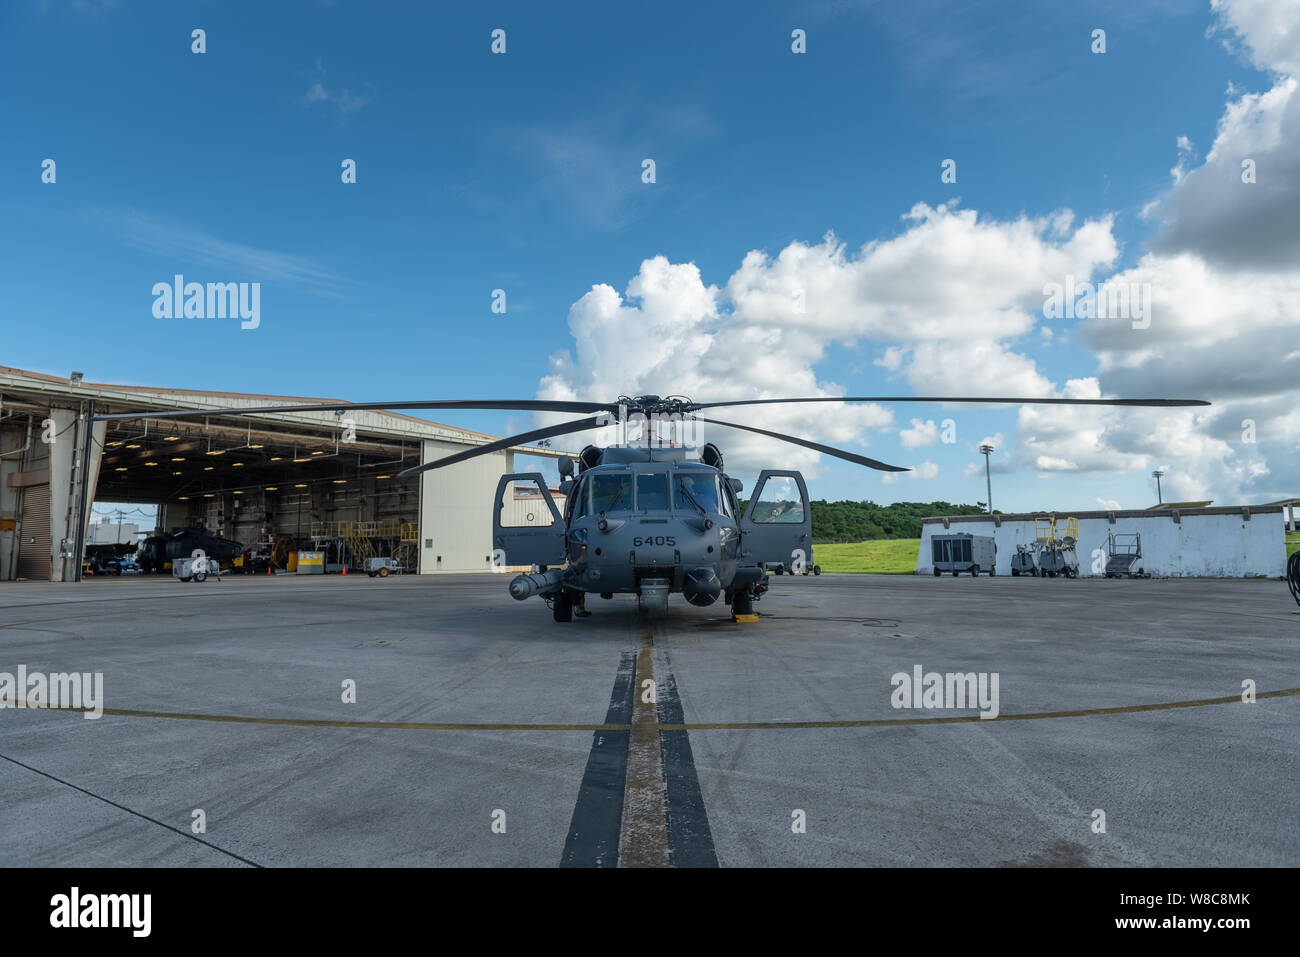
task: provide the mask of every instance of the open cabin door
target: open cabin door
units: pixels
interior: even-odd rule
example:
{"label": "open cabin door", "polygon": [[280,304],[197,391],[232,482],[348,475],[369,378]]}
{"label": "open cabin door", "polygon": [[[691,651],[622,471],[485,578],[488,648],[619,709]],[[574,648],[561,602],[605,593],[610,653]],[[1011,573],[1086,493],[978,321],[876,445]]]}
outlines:
{"label": "open cabin door", "polygon": [[542,473],[509,473],[500,479],[496,491],[493,519],[493,567],[535,565],[563,565],[565,561],[565,525],[547,488]]}
{"label": "open cabin door", "polygon": [[811,533],[811,509],[804,479],[798,471],[765,470],[760,473],[751,498],[740,522],[740,554],[742,563],[779,564],[798,571],[812,561]]}

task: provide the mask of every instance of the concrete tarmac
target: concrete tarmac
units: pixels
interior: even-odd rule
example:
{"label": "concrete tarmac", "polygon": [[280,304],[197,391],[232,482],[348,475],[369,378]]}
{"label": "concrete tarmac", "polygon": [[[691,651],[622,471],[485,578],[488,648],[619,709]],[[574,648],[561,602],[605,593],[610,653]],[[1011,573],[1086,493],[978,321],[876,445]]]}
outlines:
{"label": "concrete tarmac", "polygon": [[[540,599],[511,600],[503,574],[429,577],[234,577],[185,584],[169,578],[99,579],[80,585],[0,583],[0,673],[102,672],[104,716],[52,709],[0,709],[0,866],[554,866],[670,863],[679,866],[1297,866],[1300,855],[1300,615],[1283,582],[1260,580],[1086,580],[834,575],[772,578],[755,624],[733,624],[724,605],[695,609],[673,595],[666,617],[643,618],[631,597],[588,598],[592,617],[558,625]],[[996,709],[952,701],[947,674],[997,677]],[[941,676],[926,707],[895,707],[932,672]]]}

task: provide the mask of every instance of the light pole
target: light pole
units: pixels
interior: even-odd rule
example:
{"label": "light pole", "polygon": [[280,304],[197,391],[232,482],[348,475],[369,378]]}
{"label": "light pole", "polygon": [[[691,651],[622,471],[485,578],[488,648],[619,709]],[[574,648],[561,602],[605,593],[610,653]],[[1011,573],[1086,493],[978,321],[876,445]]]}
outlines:
{"label": "light pole", "polygon": [[1153,471],[1152,475],[1155,477],[1157,483],[1158,499],[1158,505],[1162,504],[1162,496],[1160,478],[1165,474],[1164,471],[1158,469]]}
{"label": "light pole", "polygon": [[991,483],[990,454],[995,450],[992,445],[982,444],[978,450],[985,455],[986,461],[986,472],[987,502],[989,515],[993,514],[991,498]]}

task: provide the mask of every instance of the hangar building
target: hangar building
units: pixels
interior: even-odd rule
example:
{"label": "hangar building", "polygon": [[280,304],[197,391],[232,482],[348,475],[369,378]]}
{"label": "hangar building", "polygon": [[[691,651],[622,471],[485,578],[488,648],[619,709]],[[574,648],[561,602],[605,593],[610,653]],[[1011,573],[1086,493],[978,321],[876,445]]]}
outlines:
{"label": "hangar building", "polygon": [[[91,506],[95,501],[158,504],[160,531],[196,526],[251,547],[306,541],[334,554],[402,554],[420,574],[491,570],[491,498],[501,474],[515,471],[515,455],[557,458],[565,452],[545,447],[514,447],[404,480],[396,477],[401,470],[493,441],[496,437],[390,411],[369,410],[242,415],[230,409],[338,400],[159,388],[85,382],[79,374],[63,378],[0,366],[0,579],[78,581]],[[135,418],[90,424],[92,414],[212,408],[211,418],[182,420]]]}

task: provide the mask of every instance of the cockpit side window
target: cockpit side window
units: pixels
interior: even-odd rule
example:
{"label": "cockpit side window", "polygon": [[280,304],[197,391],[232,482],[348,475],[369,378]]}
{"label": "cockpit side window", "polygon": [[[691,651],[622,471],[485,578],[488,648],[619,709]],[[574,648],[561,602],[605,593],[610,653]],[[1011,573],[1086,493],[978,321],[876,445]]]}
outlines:
{"label": "cockpit side window", "polygon": [[726,478],[719,473],[717,480],[722,493],[720,497],[721,509],[722,514],[732,518],[736,516],[735,500],[734,496],[730,488],[726,486]]}
{"label": "cockpit side window", "polygon": [[725,514],[731,517],[738,517],[739,513],[739,507],[734,493],[728,482],[726,476],[720,475],[719,477],[722,484],[724,493],[723,500],[727,507]]}
{"label": "cockpit side window", "polygon": [[567,507],[569,514],[568,521],[579,518],[586,514],[586,504],[588,481],[585,477],[577,479],[573,489],[571,489]]}

